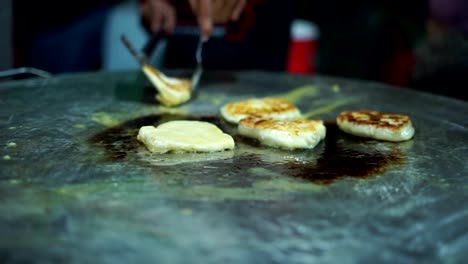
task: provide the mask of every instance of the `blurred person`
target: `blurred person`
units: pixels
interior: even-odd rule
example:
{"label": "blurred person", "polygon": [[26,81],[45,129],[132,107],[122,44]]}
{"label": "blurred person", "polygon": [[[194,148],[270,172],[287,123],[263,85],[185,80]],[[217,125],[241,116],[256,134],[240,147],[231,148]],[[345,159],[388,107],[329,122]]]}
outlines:
{"label": "blurred person", "polygon": [[108,10],[114,5],[123,1],[115,0],[92,0],[70,1],[51,0],[41,1],[14,0],[13,4],[14,24],[14,43],[15,49],[14,53],[15,67],[27,66],[41,69],[53,73],[100,70],[101,59],[100,46],[104,23]]}
{"label": "blurred person", "polygon": [[424,24],[427,17],[427,0],[416,0],[412,1],[394,0],[375,1],[371,0],[356,0],[352,1],[336,0],[326,1],[302,1],[301,6],[298,10],[300,17],[313,21],[320,28],[320,35],[318,49],[317,70],[320,74],[384,82],[405,87],[408,84],[414,62],[413,51],[424,35]]}
{"label": "blurred person", "polygon": [[417,50],[416,55],[416,63],[411,82],[411,87],[430,92],[459,98],[468,101],[468,97],[461,86],[467,86],[468,80],[468,1],[464,0],[430,0],[430,17],[427,22],[427,33],[425,39]]}
{"label": "blurred person", "polygon": [[[208,38],[214,24],[225,30],[225,35],[211,38],[205,44],[203,51],[203,64],[205,69],[228,70],[247,70],[252,69],[272,71],[284,71],[286,67],[290,26],[295,14],[295,1],[269,0],[248,0],[244,1],[238,0],[195,0],[161,1],[167,4],[171,3],[176,6],[176,19],[169,16],[163,17],[163,15],[152,14],[150,10],[157,11],[156,4],[162,4],[160,0],[142,0],[140,4],[141,13],[149,32],[153,33],[161,29],[170,32],[174,29],[174,20],[180,26],[193,25],[194,21],[198,21],[203,33],[205,40]],[[167,68],[193,68],[195,64],[195,51],[198,40],[198,36],[175,34],[169,36],[163,62],[163,66]],[[173,15],[173,10],[166,13]]]}
{"label": "blurred person", "polygon": [[464,0],[430,0],[430,6],[431,16],[432,20],[436,21],[448,27],[452,28],[465,34],[468,34],[468,1]]}
{"label": "blurred person", "polygon": [[[290,23],[293,18],[293,4],[287,4],[279,0],[142,0],[137,2],[140,8],[140,15],[146,23],[148,31],[152,33],[162,30],[168,32],[168,45],[164,58],[164,66],[170,68],[192,67],[194,63],[194,55],[198,37],[181,35],[171,35],[176,25],[199,25],[205,41],[209,40],[204,47],[204,67],[216,69],[244,69],[285,70]],[[15,67],[26,66],[34,67],[54,73],[100,70],[102,65],[102,37],[107,14],[112,7],[124,1],[114,0],[93,1],[89,0],[67,2],[63,1],[32,1],[18,0],[14,2],[15,26]],[[210,38],[214,24],[221,24],[226,30],[227,34],[222,38]]]}
{"label": "blurred person", "polygon": [[[163,38],[150,49],[145,48],[150,58],[150,63],[157,68],[165,67],[163,61],[166,53],[167,41],[175,36],[185,35],[191,41],[198,41],[201,27],[205,43],[211,35],[214,26],[227,25],[236,21],[244,10],[246,1],[232,0],[141,0],[128,0],[111,9],[106,22],[103,39],[103,69],[109,71],[139,69],[138,64],[122,44],[120,40],[121,35],[125,34],[137,49],[143,48],[156,34],[165,33]],[[198,43],[189,43],[183,49],[193,49]],[[194,55],[184,58],[192,62]],[[214,38],[218,36],[216,28]]]}

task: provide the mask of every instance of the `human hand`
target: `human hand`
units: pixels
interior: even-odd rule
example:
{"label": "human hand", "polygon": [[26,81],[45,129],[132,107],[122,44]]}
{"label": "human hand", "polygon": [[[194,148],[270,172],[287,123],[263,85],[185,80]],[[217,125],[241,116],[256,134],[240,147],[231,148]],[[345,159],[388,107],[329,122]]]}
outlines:
{"label": "human hand", "polygon": [[140,12],[142,16],[149,24],[150,29],[154,34],[162,29],[168,33],[172,33],[176,25],[176,14],[175,9],[168,0],[140,0]]}
{"label": "human hand", "polygon": [[246,3],[246,0],[189,0],[190,5],[192,9],[198,20],[199,25],[202,32],[202,37],[204,41],[207,41],[209,38],[213,29],[213,23],[225,23],[229,21],[234,21],[238,20]]}

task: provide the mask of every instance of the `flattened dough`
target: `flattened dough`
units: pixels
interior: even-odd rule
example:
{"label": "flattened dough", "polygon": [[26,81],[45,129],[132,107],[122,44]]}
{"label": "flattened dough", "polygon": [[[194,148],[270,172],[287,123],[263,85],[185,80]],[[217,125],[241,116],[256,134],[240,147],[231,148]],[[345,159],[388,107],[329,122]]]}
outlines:
{"label": "flattened dough", "polygon": [[326,130],[322,120],[280,120],[266,119],[254,117],[250,117],[240,121],[238,128],[239,135],[240,134],[247,137],[258,139],[262,144],[274,147],[293,149],[303,148],[304,149],[310,149],[315,147],[321,140],[325,138]]}
{"label": "flattened dough", "polygon": [[252,116],[268,118],[279,120],[286,120],[299,118],[301,114],[299,109],[295,105],[284,99],[271,97],[268,97],[260,99],[255,98],[226,104],[221,108],[221,113],[224,119],[231,123],[238,124],[241,119]]}
{"label": "flattened dough", "polygon": [[140,128],[137,138],[140,141],[145,145],[150,152],[156,153],[179,152],[213,152],[233,149],[235,145],[233,138],[229,135],[224,133],[216,126],[210,123],[199,121],[189,121],[181,120],[179,121],[172,121],[162,124],[157,127],[151,126],[144,126]]}
{"label": "flattened dough", "polygon": [[352,135],[380,140],[397,142],[400,141],[405,141],[411,139],[414,135],[415,131],[409,116],[400,114],[386,113],[377,111],[365,110],[358,110],[356,111],[346,111],[341,113],[336,120],[338,125],[341,130]]}

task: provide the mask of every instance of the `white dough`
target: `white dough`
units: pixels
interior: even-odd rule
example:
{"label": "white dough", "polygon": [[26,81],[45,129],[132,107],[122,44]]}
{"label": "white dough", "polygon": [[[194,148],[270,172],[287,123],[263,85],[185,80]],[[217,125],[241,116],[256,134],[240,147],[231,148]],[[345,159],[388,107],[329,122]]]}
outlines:
{"label": "white dough", "polygon": [[230,135],[226,134],[216,126],[208,122],[196,121],[182,121],[172,121],[162,124],[157,127],[151,126],[144,126],[140,128],[137,138],[140,141],[145,145],[150,152],[156,153],[179,152],[213,152],[233,149],[235,145],[233,139]]}

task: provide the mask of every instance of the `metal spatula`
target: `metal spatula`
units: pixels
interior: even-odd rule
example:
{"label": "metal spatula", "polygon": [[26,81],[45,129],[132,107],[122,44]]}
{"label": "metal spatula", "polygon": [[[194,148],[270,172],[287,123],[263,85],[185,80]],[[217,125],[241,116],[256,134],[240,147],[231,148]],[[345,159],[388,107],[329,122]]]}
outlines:
{"label": "metal spatula", "polygon": [[147,55],[142,52],[137,51],[127,38],[122,34],[121,40],[131,54],[136,60],[140,65],[142,71],[158,91],[159,93],[156,97],[163,105],[168,106],[176,106],[186,102],[191,98],[191,94],[192,84],[188,79],[180,78],[169,77],[164,74],[160,71],[149,64]]}
{"label": "metal spatula", "polygon": [[203,42],[202,37],[200,37],[196,51],[196,61],[197,65],[195,70],[192,76],[191,81],[191,90],[194,91],[198,85],[199,82],[203,71],[202,60],[202,54]]}

